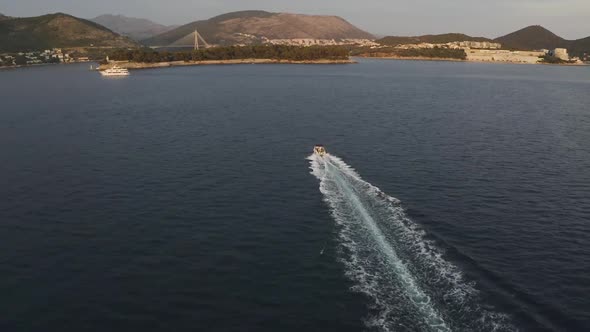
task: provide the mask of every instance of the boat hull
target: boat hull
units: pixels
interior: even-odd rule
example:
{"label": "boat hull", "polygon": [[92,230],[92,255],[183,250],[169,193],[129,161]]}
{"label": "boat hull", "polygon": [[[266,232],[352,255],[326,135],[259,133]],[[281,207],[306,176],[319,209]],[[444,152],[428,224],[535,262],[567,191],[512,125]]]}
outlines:
{"label": "boat hull", "polygon": [[100,72],[102,76],[129,76],[129,71],[125,68],[117,67],[119,66],[114,66],[114,67],[101,71]]}
{"label": "boat hull", "polygon": [[129,73],[109,73],[101,72],[101,75],[104,76],[110,77],[115,76],[129,76]]}

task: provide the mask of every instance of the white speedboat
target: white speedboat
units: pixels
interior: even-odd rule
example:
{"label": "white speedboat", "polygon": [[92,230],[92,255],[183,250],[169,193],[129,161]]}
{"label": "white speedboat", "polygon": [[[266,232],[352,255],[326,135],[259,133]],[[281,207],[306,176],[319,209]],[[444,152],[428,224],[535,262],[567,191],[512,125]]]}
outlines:
{"label": "white speedboat", "polygon": [[101,75],[106,76],[128,76],[130,75],[128,70],[126,68],[122,68],[117,66],[112,66],[114,67],[101,71],[100,70]]}

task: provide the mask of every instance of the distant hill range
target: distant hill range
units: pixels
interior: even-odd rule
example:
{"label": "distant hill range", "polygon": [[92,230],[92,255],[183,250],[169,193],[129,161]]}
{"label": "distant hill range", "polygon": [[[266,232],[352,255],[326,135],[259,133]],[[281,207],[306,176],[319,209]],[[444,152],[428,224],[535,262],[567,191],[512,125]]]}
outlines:
{"label": "distant hill range", "polygon": [[122,15],[116,15],[104,14],[90,20],[108,28],[113,31],[138,41],[145,39],[167,32],[179,26],[167,26],[153,22],[147,19],[127,17]]}
{"label": "distant hill range", "polygon": [[179,27],[170,31],[142,41],[146,45],[155,46],[184,45],[193,43],[194,38],[191,34],[197,29],[199,33],[208,43],[222,45],[245,44],[254,44],[266,39],[297,39],[301,38],[318,39],[373,39],[372,35],[354,26],[342,18],[335,16],[326,16],[280,13],[274,13],[263,11],[242,11],[222,15],[206,20],[193,22]]}
{"label": "distant hill range", "polygon": [[571,54],[579,56],[585,53],[590,53],[590,37],[577,40],[567,40],[554,34],[541,26],[530,26],[525,28],[501,37],[494,39],[490,39],[482,37],[474,37],[463,34],[453,33],[447,34],[416,36],[412,37],[394,36],[390,36],[379,39],[378,42],[384,45],[416,44],[421,43],[430,43],[435,44],[466,41],[483,41],[500,43],[504,49],[523,50],[551,49],[558,48],[567,48]]}
{"label": "distant hill range", "polygon": [[[131,39],[140,40],[143,45],[167,47],[193,45],[195,29],[209,44],[226,45],[263,43],[269,39],[374,39],[374,36],[356,27],[340,17],[334,16],[307,15],[258,11],[240,11],[217,16],[207,20],[197,21],[177,27],[169,27],[144,19],[132,18],[119,15],[102,15],[90,21],[62,13],[50,14],[36,17],[16,18],[0,14],[0,51],[8,52],[36,50],[58,47],[111,47],[118,48],[141,47],[139,43]],[[456,33],[407,37],[399,36],[390,36],[379,39],[379,43],[386,45],[429,43],[433,44],[466,41],[493,42],[501,43],[504,49],[525,50],[567,48],[572,55],[580,56],[590,52],[590,37],[576,40],[567,40],[540,26],[531,26],[495,39],[477,37]]]}
{"label": "distant hill range", "polygon": [[112,47],[136,47],[140,45],[126,37],[124,37],[96,23],[69,15],[61,13],[55,13],[36,17],[18,18],[8,18],[0,19],[0,51],[10,52],[47,49],[57,47],[87,47],[91,46]]}

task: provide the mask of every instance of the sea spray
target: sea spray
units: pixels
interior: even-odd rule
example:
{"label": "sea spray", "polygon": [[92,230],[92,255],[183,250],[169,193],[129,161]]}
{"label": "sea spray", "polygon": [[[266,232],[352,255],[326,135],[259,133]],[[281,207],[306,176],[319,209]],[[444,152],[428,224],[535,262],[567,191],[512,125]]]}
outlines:
{"label": "sea spray", "polygon": [[365,181],[344,161],[332,155],[321,157],[314,155],[309,157],[312,173],[320,180],[320,188],[338,226],[339,257],[346,267],[346,275],[355,282],[354,290],[366,294],[371,300],[371,315],[366,321],[367,325],[385,331],[515,331],[507,315],[484,309],[474,284],[466,281],[458,268],[447,260],[433,241],[427,240],[425,231],[407,217],[399,200],[384,193],[378,188]]}

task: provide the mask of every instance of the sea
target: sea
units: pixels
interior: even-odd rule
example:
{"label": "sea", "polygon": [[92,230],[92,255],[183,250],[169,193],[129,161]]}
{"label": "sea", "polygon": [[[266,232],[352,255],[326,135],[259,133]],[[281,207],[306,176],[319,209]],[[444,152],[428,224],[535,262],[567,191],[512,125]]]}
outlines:
{"label": "sea", "polygon": [[[590,331],[590,67],[359,59],[356,65],[216,65],[133,71],[129,77],[106,78],[82,64],[0,70],[0,331],[453,331]],[[323,144],[329,153],[322,157],[311,154],[315,144]]]}

